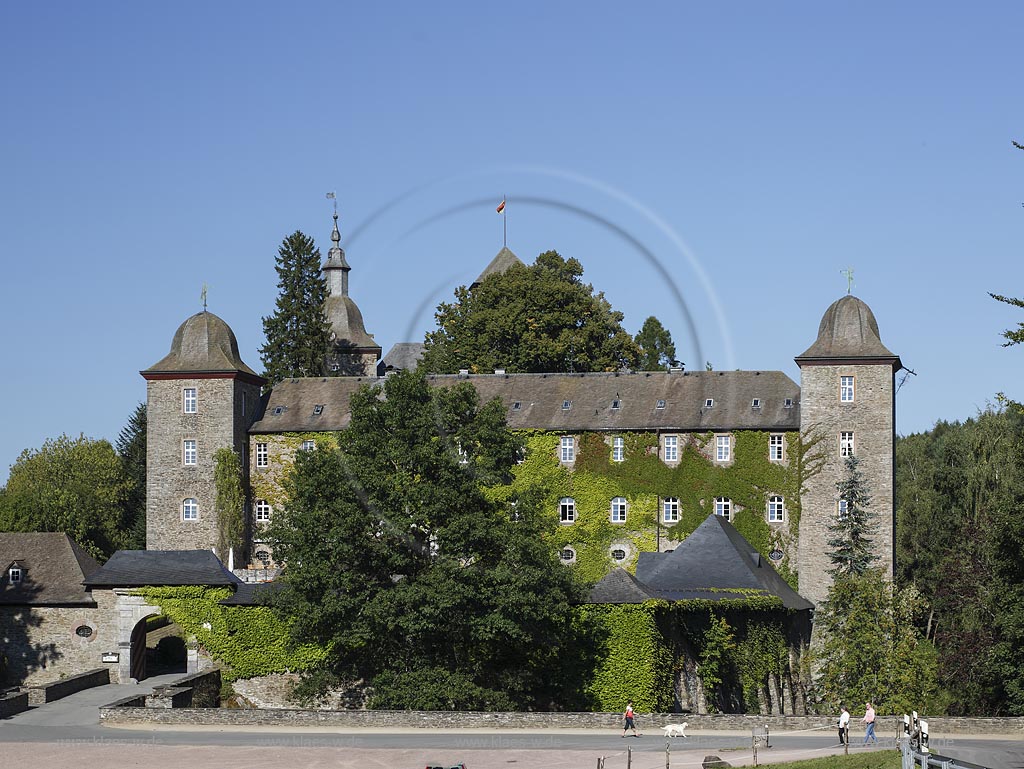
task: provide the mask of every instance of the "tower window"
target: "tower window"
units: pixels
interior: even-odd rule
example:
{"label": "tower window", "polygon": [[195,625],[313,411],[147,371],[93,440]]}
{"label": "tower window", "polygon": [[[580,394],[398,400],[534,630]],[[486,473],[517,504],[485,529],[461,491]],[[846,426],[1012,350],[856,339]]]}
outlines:
{"label": "tower window", "polygon": [[197,413],[197,388],[183,388],[183,413],[190,414]]}
{"label": "tower window", "polygon": [[265,522],[270,520],[272,511],[271,505],[265,500],[256,500],[255,507],[255,520],[258,522]]}
{"label": "tower window", "polygon": [[611,500],[610,511],[610,520],[614,523],[625,523],[627,516],[627,500],[623,497],[616,497]]}
{"label": "tower window", "polygon": [[186,498],[182,504],[182,519],[186,521],[197,520],[199,516],[198,511],[198,504],[196,498]]}
{"label": "tower window", "polygon": [[185,439],[183,442],[183,464],[187,466],[195,466],[197,463],[197,456],[196,439]]}
{"label": "tower window", "polygon": [[576,519],[575,499],[566,497],[559,500],[559,507],[560,523],[573,523]]}
{"label": "tower window", "polygon": [[715,503],[715,514],[723,518],[728,521],[732,521],[732,506],[731,499],[723,497],[716,497],[714,501]]}
{"label": "tower window", "polygon": [[560,461],[567,463],[575,461],[575,441],[573,436],[562,436],[560,444]]}
{"label": "tower window", "polygon": [[840,376],[840,401],[846,403],[850,403],[854,402],[854,376]]}
{"label": "tower window", "polygon": [[679,499],[675,497],[665,497],[662,502],[663,518],[663,522],[669,524],[678,522],[680,520],[679,505]]}
{"label": "tower window", "polygon": [[849,510],[849,506],[847,500],[843,499],[839,499],[837,503],[837,516],[839,521],[843,521],[845,520]]}
{"label": "tower window", "polygon": [[256,455],[256,468],[264,468],[268,467],[268,443],[255,443]]}
{"label": "tower window", "polygon": [[624,442],[624,438],[620,436],[617,436],[612,438],[612,462],[620,462],[624,461],[624,455],[625,451]]}
{"label": "tower window", "polygon": [[854,455],[854,432],[850,431],[845,431],[840,433],[840,457],[849,457]]}
{"label": "tower window", "polygon": [[672,435],[664,436],[664,454],[663,459],[667,462],[675,462],[679,460],[678,445],[678,436]]}
{"label": "tower window", "polygon": [[716,438],[716,460],[720,462],[726,462],[731,460],[731,435],[718,435]]}

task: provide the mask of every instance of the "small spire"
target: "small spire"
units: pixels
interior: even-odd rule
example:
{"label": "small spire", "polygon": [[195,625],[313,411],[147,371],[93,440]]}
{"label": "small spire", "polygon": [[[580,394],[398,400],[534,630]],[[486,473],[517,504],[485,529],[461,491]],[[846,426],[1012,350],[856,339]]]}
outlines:
{"label": "small spire", "polygon": [[335,246],[338,247],[340,243],[340,232],[338,226],[338,214],[336,210],[333,214],[334,225],[333,226],[333,230],[331,234],[331,239]]}

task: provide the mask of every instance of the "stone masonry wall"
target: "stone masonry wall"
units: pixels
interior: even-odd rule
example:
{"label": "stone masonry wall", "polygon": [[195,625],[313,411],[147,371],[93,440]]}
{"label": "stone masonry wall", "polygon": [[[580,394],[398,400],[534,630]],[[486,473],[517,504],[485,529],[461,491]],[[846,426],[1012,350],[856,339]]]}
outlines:
{"label": "stone masonry wall", "polygon": [[[101,667],[110,667],[101,662],[101,653],[117,649],[116,623],[110,606],[105,604],[95,607],[78,606],[60,607],[3,607],[0,612],[0,646],[7,661],[6,682],[11,685],[36,686],[49,683]],[[79,627],[87,627],[92,631],[88,637],[75,633]]]}
{"label": "stone masonry wall", "polygon": [[[859,461],[859,467],[871,497],[871,510],[876,516],[875,551],[880,559],[878,563],[892,577],[894,557],[894,375],[891,365],[804,365],[801,370],[801,430],[824,436],[820,446],[825,453],[826,461],[820,473],[808,481],[803,501],[799,532],[799,593],[819,605],[824,600],[831,583],[827,570],[831,567],[828,526],[836,514],[838,498],[835,482],[846,476],[845,461],[839,450],[840,431],[854,431],[854,453]],[[840,376],[855,377],[855,398],[853,403],[841,403],[839,394]]]}

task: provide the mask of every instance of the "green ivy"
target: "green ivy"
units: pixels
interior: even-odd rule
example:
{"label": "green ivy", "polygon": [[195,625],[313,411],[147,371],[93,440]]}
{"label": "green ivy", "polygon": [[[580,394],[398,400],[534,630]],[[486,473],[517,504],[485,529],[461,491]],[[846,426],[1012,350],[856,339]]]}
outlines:
{"label": "green ivy", "polygon": [[270,608],[261,606],[224,606],[219,602],[233,594],[230,589],[199,586],[144,587],[134,591],[152,605],[157,606],[189,636],[193,636],[212,658],[222,663],[224,680],[230,681],[282,672],[301,671],[325,658],[325,650],[308,644],[294,649],[290,647],[288,629]]}

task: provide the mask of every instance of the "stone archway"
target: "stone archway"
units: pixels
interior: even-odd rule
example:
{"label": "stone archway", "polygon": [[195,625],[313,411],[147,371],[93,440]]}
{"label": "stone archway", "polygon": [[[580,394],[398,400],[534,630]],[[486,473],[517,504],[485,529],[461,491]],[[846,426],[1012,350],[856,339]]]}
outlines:
{"label": "stone archway", "polygon": [[[133,594],[129,589],[115,589],[117,621],[118,625],[118,676],[120,684],[137,683],[140,679],[134,674],[141,673],[144,677],[145,665],[145,621],[147,617],[161,614],[161,608],[147,604],[142,596]],[[139,637],[140,633],[142,641],[140,650]]]}

